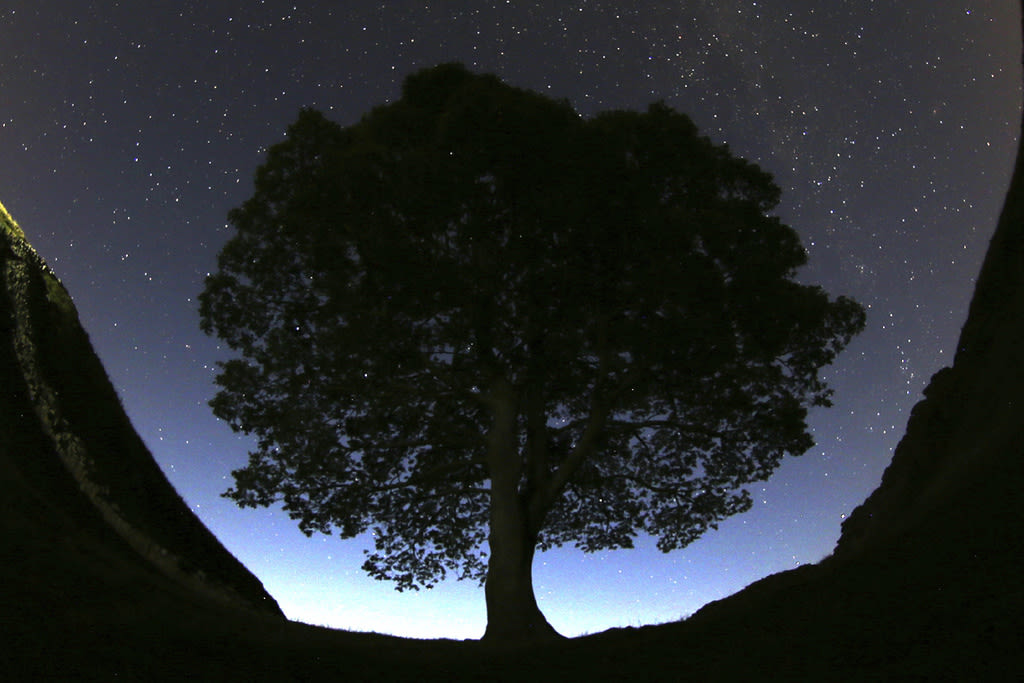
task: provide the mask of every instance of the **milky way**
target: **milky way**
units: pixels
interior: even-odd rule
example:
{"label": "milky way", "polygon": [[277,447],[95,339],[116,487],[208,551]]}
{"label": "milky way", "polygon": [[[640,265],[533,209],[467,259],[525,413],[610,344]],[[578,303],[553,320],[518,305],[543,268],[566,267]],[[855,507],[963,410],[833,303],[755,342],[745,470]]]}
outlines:
{"label": "milky way", "polygon": [[225,214],[251,194],[253,171],[302,106],[314,106],[347,126],[373,106],[397,97],[405,75],[450,60],[572,103],[584,115],[615,108],[638,109],[657,99],[691,115],[704,133],[771,171],[784,191],[779,215],[800,233],[811,259],[801,277],[868,306],[868,327],[827,374],[836,390],[835,407],[811,414],[817,445],[800,459],[790,459],[770,482],[752,487],[756,506],[682,551],[663,556],[644,538],[636,550],[586,555],[569,548],[538,556],[537,597],[553,625],[567,635],[676,619],[769,573],[819,559],[833,548],[842,518],[875,487],[929,375],[950,361],[975,278],[1009,181],[1020,116],[1020,22],[1018,2],[751,2],[738,0],[679,3],[519,2],[423,3],[145,2],[13,1],[0,10],[0,198],[74,296],[80,315],[137,428],[176,488],[202,520],[266,585],[290,618],[342,628],[431,637],[478,637],[485,621],[482,591],[474,585],[448,583],[432,591],[401,595],[361,573],[363,539],[305,538],[282,512],[237,509],[219,496],[245,459],[248,443],[209,413],[215,362],[227,353],[197,329],[196,296],[229,232]]}

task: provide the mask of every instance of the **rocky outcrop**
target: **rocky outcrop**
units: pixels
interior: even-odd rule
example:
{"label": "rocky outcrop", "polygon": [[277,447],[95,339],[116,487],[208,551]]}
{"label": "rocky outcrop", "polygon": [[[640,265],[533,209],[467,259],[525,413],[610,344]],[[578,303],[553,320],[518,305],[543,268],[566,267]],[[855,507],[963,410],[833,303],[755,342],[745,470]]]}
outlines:
{"label": "rocky outcrop", "polygon": [[935,374],[924,393],[925,397],[912,411],[905,436],[900,442],[877,490],[845,520],[835,554],[841,558],[867,549],[880,540],[895,536],[921,523],[942,505],[962,506],[964,516],[972,516],[969,502],[979,497],[1006,502],[1005,515],[981,523],[996,527],[1014,525],[1017,532],[1024,517],[1018,492],[1024,465],[1024,131],[1022,127],[1021,146],[1004,207],[980,273],[953,364]]}
{"label": "rocky outcrop", "polygon": [[[28,243],[22,230],[0,204],[0,484],[4,493],[4,548],[20,561],[2,565],[5,622],[18,612],[30,612],[50,602],[49,615],[82,612],[84,604],[100,608],[111,595],[133,595],[148,582],[150,589],[279,617],[284,615],[257,579],[242,566],[198,520],[174,490],[131,425],[81,325],[73,303],[62,283]],[[48,580],[51,586],[35,605],[26,597],[37,595]]]}
{"label": "rocky outcrop", "polygon": [[1024,427],[1024,125],[1017,160],[1004,207],[983,264],[952,366],[936,372],[913,411],[879,487],[846,519],[834,553],[820,563],[770,576],[723,600],[706,606],[679,628],[679,635],[700,641],[713,632],[743,643],[754,654],[703,662],[706,671],[718,665],[731,674],[787,669],[809,679],[853,680],[876,679],[1001,679],[1020,669],[1019,633],[1024,626],[1024,592],[1019,577],[1024,565]]}

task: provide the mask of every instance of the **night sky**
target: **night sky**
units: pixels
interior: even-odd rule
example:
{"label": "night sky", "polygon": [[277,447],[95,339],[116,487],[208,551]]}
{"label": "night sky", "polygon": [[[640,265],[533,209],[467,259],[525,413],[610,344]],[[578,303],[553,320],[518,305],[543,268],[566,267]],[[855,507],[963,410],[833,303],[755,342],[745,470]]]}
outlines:
{"label": "night sky", "polygon": [[305,538],[284,513],[272,510],[241,510],[220,496],[246,458],[249,442],[213,417],[206,402],[215,394],[215,362],[228,351],[199,331],[196,300],[221,246],[231,236],[225,214],[251,195],[254,170],[305,105],[347,126],[375,105],[397,98],[404,76],[450,60],[572,103],[584,116],[606,109],[639,109],[658,99],[691,116],[705,134],[772,172],[784,192],[778,215],[800,233],[810,259],[800,278],[861,301],[868,309],[868,326],[827,373],[835,390],[835,407],[811,413],[816,446],[801,458],[790,458],[768,483],[753,485],[754,510],[729,520],[686,549],[663,556],[647,538],[634,550],[585,555],[571,548],[539,555],[534,569],[538,601],[554,627],[567,635],[676,620],[768,574],[820,559],[833,549],[843,518],[875,488],[928,378],[951,360],[971,293],[1009,181],[1020,118],[1020,18],[1017,0],[964,2],[949,0],[606,2],[238,2],[178,0],[119,2],[9,0],[0,5],[0,199],[65,284],[133,422],[172,483],[195,513],[259,579],[293,621],[419,637],[479,638],[486,624],[483,590],[471,583],[446,583],[431,591],[400,594],[360,571],[367,539]]}

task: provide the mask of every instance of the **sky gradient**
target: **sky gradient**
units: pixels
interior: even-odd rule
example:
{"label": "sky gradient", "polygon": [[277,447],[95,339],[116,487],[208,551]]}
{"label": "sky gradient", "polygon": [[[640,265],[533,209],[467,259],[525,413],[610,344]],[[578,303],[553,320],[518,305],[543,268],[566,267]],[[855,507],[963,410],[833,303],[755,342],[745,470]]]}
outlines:
{"label": "sky gradient", "polygon": [[380,3],[155,0],[148,3],[14,0],[0,5],[0,199],[66,286],[134,424],[172,483],[201,520],[261,580],[291,620],[418,637],[476,638],[485,627],[484,591],[472,583],[446,583],[431,591],[400,594],[360,571],[366,539],[305,538],[285,513],[239,509],[219,495],[231,484],[230,471],[245,463],[248,442],[210,414],[215,366],[228,352],[198,330],[197,295],[230,233],[226,213],[250,196],[255,169],[305,105],[347,126],[374,106],[396,98],[405,75],[450,60],[571,103],[584,116],[608,109],[640,109],[656,99],[690,115],[705,134],[774,174],[784,193],[777,213],[800,234],[810,258],[800,277],[865,304],[869,325],[827,372],[835,392],[835,407],[810,415],[816,447],[786,462],[772,480],[751,487],[756,505],[687,548],[663,556],[647,538],[634,550],[585,555],[572,547],[539,555],[534,569],[538,603],[554,627],[566,635],[675,620],[770,573],[821,559],[833,548],[843,518],[876,487],[922,389],[935,371],[949,363],[1012,170],[1021,110],[1020,19],[1017,1],[959,2],[944,0],[776,3],[728,0],[675,3],[566,2]]}

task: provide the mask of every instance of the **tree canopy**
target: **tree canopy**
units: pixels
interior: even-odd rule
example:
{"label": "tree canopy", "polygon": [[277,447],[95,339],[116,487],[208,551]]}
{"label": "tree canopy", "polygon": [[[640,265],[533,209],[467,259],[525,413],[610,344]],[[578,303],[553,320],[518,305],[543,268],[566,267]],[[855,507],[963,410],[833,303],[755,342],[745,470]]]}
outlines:
{"label": "tree canopy", "polygon": [[225,246],[200,298],[202,330],[222,338],[241,356],[222,364],[213,410],[233,427],[257,436],[257,446],[226,495],[242,506],[283,505],[305,533],[374,534],[376,548],[367,552],[366,571],[403,589],[429,585],[449,575],[487,581],[488,636],[514,637],[551,632],[533,599],[529,572],[534,550],[572,543],[585,551],[630,547],[637,534],[653,534],[663,552],[684,547],[722,519],[751,507],[745,484],[769,477],[785,454],[801,455],[813,444],[805,423],[809,406],[828,405],[830,391],[818,374],[864,325],[861,306],[794,279],[807,257],[795,232],[771,214],[781,195],[769,173],[700,135],[690,118],[659,102],[643,112],[614,111],[583,119],[568,105],[450,64],[410,75],[400,97],[344,129],[314,110],[304,110],[256,173],[255,194],[228,217],[237,232]]}

